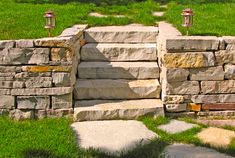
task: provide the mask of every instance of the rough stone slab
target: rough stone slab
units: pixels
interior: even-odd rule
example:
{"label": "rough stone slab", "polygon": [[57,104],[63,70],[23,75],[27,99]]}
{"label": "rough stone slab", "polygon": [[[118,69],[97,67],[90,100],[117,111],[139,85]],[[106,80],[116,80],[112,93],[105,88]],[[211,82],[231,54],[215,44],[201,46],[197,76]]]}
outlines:
{"label": "rough stone slab", "polygon": [[212,149],[204,147],[196,146],[189,144],[173,144],[166,147],[161,155],[163,156],[161,157],[172,158],[232,158],[232,156],[229,156]]}
{"label": "rough stone slab", "polygon": [[13,81],[15,79],[12,77],[0,77],[0,81]]}
{"label": "rough stone slab", "polygon": [[17,98],[17,108],[22,110],[25,109],[23,110],[29,109],[27,110],[32,109],[30,110],[35,109],[39,110],[42,109],[46,109],[50,107],[50,97],[48,96],[20,96],[18,97]]}
{"label": "rough stone slab", "polygon": [[0,66],[0,72],[3,73],[11,73],[20,72],[21,70],[21,68],[16,66]]}
{"label": "rough stone slab", "polygon": [[189,75],[189,70],[185,69],[177,68],[170,68],[162,67],[161,70],[161,81],[165,80],[165,81],[170,83],[171,82],[175,82],[186,81]]}
{"label": "rough stone slab", "polygon": [[11,109],[15,108],[15,97],[13,96],[4,95],[0,95],[0,108],[7,109]]}
{"label": "rough stone slab", "polygon": [[16,73],[15,72],[1,73],[0,71],[0,76],[3,77],[14,77]]}
{"label": "rough stone slab", "polygon": [[25,88],[26,86],[25,85],[25,81],[23,80],[16,80],[18,81],[14,81],[13,84],[13,88]]}
{"label": "rough stone slab", "polygon": [[0,95],[10,95],[11,94],[11,90],[9,89],[4,89],[0,88]]}
{"label": "rough stone slab", "polygon": [[176,37],[168,38],[166,41],[166,49],[171,52],[176,51],[176,52],[181,51],[201,51],[214,50],[218,50],[219,44],[219,38],[218,38],[214,36],[178,36]]}
{"label": "rough stone slab", "polygon": [[226,126],[230,126],[235,127],[235,120],[206,120],[208,119],[204,120],[205,119],[201,120],[198,119],[197,122],[203,124],[211,126],[222,127]]}
{"label": "rough stone slab", "polygon": [[17,40],[16,43],[16,48],[30,48],[34,47],[34,41],[33,40],[23,39],[21,40]]}
{"label": "rough stone slab", "polygon": [[184,96],[180,95],[168,95],[162,94],[162,99],[165,104],[178,104],[183,103],[185,99]]}
{"label": "rough stone slab", "polygon": [[148,44],[150,43],[144,44],[121,44],[114,43],[116,44],[110,43],[100,43],[96,44],[92,43],[91,43],[84,45],[81,49],[81,60],[88,61],[156,61],[157,59],[157,55],[156,44]]}
{"label": "rough stone slab", "polygon": [[30,77],[32,78],[28,78],[25,82],[26,88],[43,88],[52,87],[52,78],[50,77]]}
{"label": "rough stone slab", "polygon": [[206,111],[210,110],[208,111],[215,110],[235,110],[235,103],[205,103],[204,105],[203,103],[202,110],[208,110]]}
{"label": "rough stone slab", "polygon": [[148,80],[114,80],[108,79],[90,80],[86,80],[78,79],[77,82],[75,86],[75,99],[136,99],[141,98],[145,99],[150,98],[160,98],[160,93],[161,89],[158,80],[154,79]]}
{"label": "rough stone slab", "polygon": [[200,140],[204,143],[209,144],[212,146],[219,147],[227,147],[231,142],[234,137],[235,139],[235,132],[233,131],[228,130],[219,128],[211,127],[204,129],[199,133],[197,135]]}
{"label": "rough stone slab", "polygon": [[226,44],[235,44],[235,37],[233,36],[224,36],[222,37]]}
{"label": "rough stone slab", "polygon": [[186,81],[182,82],[166,83],[163,82],[162,86],[162,90],[164,94],[171,95],[185,95],[183,94],[187,95],[194,94],[199,94],[200,89],[199,84],[199,82],[197,81]]}
{"label": "rough stone slab", "polygon": [[108,154],[115,154],[113,155],[119,156],[121,153],[125,153],[133,149],[139,145],[143,145],[148,143],[153,139],[159,136],[153,132],[147,129],[143,123],[136,121],[126,121],[119,120],[115,121],[98,121],[82,122],[78,122],[71,125],[74,130],[79,137],[78,142],[79,146],[86,149],[92,148],[97,149]]}
{"label": "rough stone slab", "polygon": [[76,101],[75,105],[74,120],[79,121],[85,121],[90,120],[88,121],[96,120],[100,120],[121,119],[137,119],[138,117],[150,114],[156,116],[164,116],[164,111],[162,102],[158,99],[142,99],[140,100],[98,100],[80,101]]}
{"label": "rough stone slab", "polygon": [[156,43],[156,38],[158,34],[158,29],[157,27],[147,26],[130,26],[126,25],[128,26],[115,26],[97,27],[93,27],[86,30],[85,31],[85,38],[86,42],[91,43]]}
{"label": "rough stone slab", "polygon": [[97,79],[146,79],[150,78],[152,79],[159,78],[159,68],[157,62],[82,62],[78,67],[78,74],[79,78],[84,79],[84,78]]}
{"label": "rough stone slab", "polygon": [[52,108],[55,109],[61,109],[72,108],[73,106],[73,97],[72,93],[68,93],[70,94],[60,95],[52,96]]}
{"label": "rough stone slab", "polygon": [[165,116],[168,117],[175,118],[179,118],[186,117],[195,118],[196,114],[195,112],[165,112]]}
{"label": "rough stone slab", "polygon": [[39,72],[71,72],[72,67],[70,66],[22,66],[22,71],[29,72],[36,72],[34,73]]}
{"label": "rough stone slab", "polygon": [[215,53],[216,63],[217,65],[230,64],[235,64],[235,50],[219,50],[221,51],[216,51]]}
{"label": "rough stone slab", "polygon": [[14,120],[19,121],[27,120],[36,118],[34,116],[34,111],[30,110],[31,111],[25,111],[17,109],[13,110],[11,110],[9,114],[9,117]]}
{"label": "rough stone slab", "polygon": [[19,72],[21,73],[16,73],[14,77],[17,79],[20,79],[34,77],[51,77],[52,75],[52,73],[50,72]]}
{"label": "rough stone slab", "polygon": [[64,62],[69,61],[67,62],[71,61],[72,61],[72,60],[75,55],[75,51],[70,49],[62,48],[52,48],[51,51],[50,57],[51,61],[57,61]]}
{"label": "rough stone slab", "polygon": [[235,80],[235,65],[226,65],[224,66],[225,70],[225,79],[234,80]]}
{"label": "rough stone slab", "polygon": [[215,61],[214,54],[211,52],[189,52],[185,53],[168,53],[164,54],[163,59],[163,65],[168,68],[196,68],[213,66],[215,65]]}
{"label": "rough stone slab", "polygon": [[75,25],[71,27],[64,30],[63,31],[60,36],[61,37],[71,36],[75,36],[79,38],[80,37],[81,37],[84,31],[88,26],[89,25],[84,24],[86,25]]}
{"label": "rough stone slab", "polygon": [[11,64],[12,65],[29,64],[45,64],[49,63],[49,53],[50,53],[48,48],[11,48],[9,49],[5,49],[1,51],[0,52],[0,64],[3,65],[7,65]]}
{"label": "rough stone slab", "polygon": [[51,37],[38,39],[34,40],[34,45],[38,47],[63,47],[67,48],[72,47],[70,46],[76,42],[76,38],[72,37],[74,36],[69,36],[67,37]]}
{"label": "rough stone slab", "polygon": [[187,130],[191,129],[195,127],[197,127],[197,125],[195,124],[187,123],[183,121],[173,120],[172,120],[167,124],[158,126],[157,128],[158,128],[168,133],[173,134],[183,132]]}
{"label": "rough stone slab", "polygon": [[57,73],[52,73],[53,84],[57,87],[64,87],[68,86],[66,87],[72,86],[71,75],[70,73],[59,72]]}
{"label": "rough stone slab", "polygon": [[223,66],[219,66],[215,67],[202,68],[194,69],[190,69],[190,80],[196,80],[200,81],[207,80],[205,81],[210,80],[218,80],[216,81],[220,80],[224,80],[224,75]]}
{"label": "rough stone slab", "polygon": [[228,111],[202,111],[197,113],[197,116],[201,117],[214,118],[218,118],[216,117],[222,118],[220,117],[229,118],[234,118],[235,114],[235,113],[234,109],[233,111],[226,110]]}
{"label": "rough stone slab", "polygon": [[218,94],[214,95],[193,95],[192,98],[191,98],[194,103],[231,103],[235,102],[235,94]]}
{"label": "rough stone slab", "polygon": [[1,81],[0,79],[0,88],[3,89],[9,89],[13,88],[13,81]]}
{"label": "rough stone slab", "polygon": [[235,80],[225,80],[223,81],[202,81],[201,84],[201,90],[203,94],[208,94],[223,93],[221,94],[226,93],[235,93]]}
{"label": "rough stone slab", "polygon": [[8,116],[10,112],[10,109],[0,109],[0,116],[3,115],[4,115]]}
{"label": "rough stone slab", "polygon": [[15,41],[11,40],[2,40],[4,41],[0,41],[0,49],[4,49],[7,48],[5,49],[12,48],[15,46]]}
{"label": "rough stone slab", "polygon": [[167,113],[168,112],[183,112],[187,110],[187,104],[185,103],[183,104],[167,104],[165,105]]}
{"label": "rough stone slab", "polygon": [[55,88],[36,88],[20,89],[12,89],[11,91],[11,95],[16,96],[20,96],[37,95],[61,95],[71,93],[73,90],[73,88],[69,87],[59,87]]}

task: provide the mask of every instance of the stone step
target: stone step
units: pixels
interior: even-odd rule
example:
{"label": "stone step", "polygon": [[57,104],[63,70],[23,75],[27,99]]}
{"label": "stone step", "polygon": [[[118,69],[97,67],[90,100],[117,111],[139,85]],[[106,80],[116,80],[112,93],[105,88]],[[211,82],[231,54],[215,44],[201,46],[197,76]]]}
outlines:
{"label": "stone step", "polygon": [[81,60],[86,61],[156,61],[157,59],[157,51],[156,44],[147,43],[145,44],[122,44],[114,43],[116,44],[110,43],[97,43],[99,44],[93,43],[88,43],[81,48]]}
{"label": "stone step", "polygon": [[141,99],[139,100],[96,100],[80,101],[76,101],[75,103],[74,118],[75,121],[87,121],[100,120],[121,119],[136,119],[141,116],[151,114],[155,116],[164,116],[164,112],[163,105],[162,101],[159,99]]}
{"label": "stone step", "polygon": [[156,38],[158,34],[158,27],[148,26],[136,26],[129,25],[125,26],[114,26],[96,27],[92,27],[86,30],[85,31],[85,39],[87,43],[156,43]]}
{"label": "stone step", "polygon": [[78,79],[76,84],[75,86],[74,95],[75,99],[138,99],[143,98],[141,99],[155,98],[159,99],[160,98],[160,94],[161,88],[158,80],[156,79],[144,80],[128,80],[120,79],[116,80],[108,79]]}
{"label": "stone step", "polygon": [[78,77],[83,79],[87,78],[92,79],[154,79],[159,78],[159,68],[157,62],[82,62],[78,67]]}

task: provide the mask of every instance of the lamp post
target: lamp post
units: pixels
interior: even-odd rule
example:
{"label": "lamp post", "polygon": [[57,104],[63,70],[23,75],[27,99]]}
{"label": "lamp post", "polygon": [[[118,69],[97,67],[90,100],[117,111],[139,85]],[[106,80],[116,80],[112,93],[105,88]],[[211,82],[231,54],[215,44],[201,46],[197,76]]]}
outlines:
{"label": "lamp post", "polygon": [[193,19],[194,13],[193,15],[193,10],[189,8],[185,9],[181,12],[183,13],[181,14],[183,19],[182,20],[182,26],[185,27],[186,27],[187,31],[186,32],[187,37],[189,33],[189,26],[190,28],[193,24]]}
{"label": "lamp post", "polygon": [[49,37],[51,37],[52,36],[51,31],[53,29],[56,27],[56,17],[54,13],[55,12],[48,10],[50,11],[46,11],[44,14],[45,22],[45,27],[43,28],[48,29],[49,33]]}

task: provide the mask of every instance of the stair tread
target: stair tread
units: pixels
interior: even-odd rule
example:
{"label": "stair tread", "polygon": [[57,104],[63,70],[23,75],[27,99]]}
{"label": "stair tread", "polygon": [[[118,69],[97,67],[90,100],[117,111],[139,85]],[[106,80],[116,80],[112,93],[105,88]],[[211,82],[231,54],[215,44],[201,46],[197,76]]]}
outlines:
{"label": "stair tread", "polygon": [[81,68],[85,68],[87,67],[92,68],[105,67],[109,68],[116,67],[128,67],[126,68],[131,67],[152,67],[159,68],[157,62],[81,62],[78,67]]}
{"label": "stair tread", "polygon": [[134,32],[132,31],[139,32],[157,32],[159,31],[158,27],[150,26],[137,26],[127,25],[125,26],[104,26],[92,27],[85,30],[85,32]]}
{"label": "stair tread", "polygon": [[156,44],[154,43],[89,43],[85,44],[82,48],[84,49],[85,48],[111,48],[115,47],[126,48],[156,48]]}

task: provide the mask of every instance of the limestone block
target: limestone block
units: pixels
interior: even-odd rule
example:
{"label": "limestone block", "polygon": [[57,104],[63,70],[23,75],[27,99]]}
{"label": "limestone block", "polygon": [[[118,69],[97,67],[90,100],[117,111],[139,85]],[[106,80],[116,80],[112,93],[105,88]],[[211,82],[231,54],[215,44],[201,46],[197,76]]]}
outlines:
{"label": "limestone block", "polygon": [[145,61],[156,61],[157,59],[157,55],[156,44],[125,44],[119,43],[121,44],[104,43],[100,43],[96,44],[92,43],[88,43],[81,48],[81,59],[87,61],[136,61],[140,60]]}
{"label": "limestone block", "polygon": [[227,64],[235,64],[235,50],[219,50],[221,51],[217,51],[215,52],[216,64],[220,65]]}
{"label": "limestone block", "polygon": [[78,80],[75,86],[75,99],[123,99],[152,98],[159,98],[161,89],[159,83],[157,79],[145,80],[118,80],[104,79],[94,80],[92,79],[88,80],[84,80],[80,79],[82,80]]}
{"label": "limestone block", "polygon": [[13,87],[13,81],[0,81],[0,88],[4,88],[9,89]]}
{"label": "limestone block", "polygon": [[72,68],[71,66],[22,66],[22,71],[31,72],[70,72]]}
{"label": "limestone block", "polygon": [[49,58],[50,50],[47,48],[37,48],[35,49],[34,49],[30,58],[28,62],[28,64],[39,64],[37,65],[44,64],[48,64],[49,62]]}
{"label": "limestone block", "polygon": [[71,108],[68,109],[68,108],[64,109],[49,109],[47,110],[47,114],[46,114],[48,118],[56,118],[67,117],[71,118],[71,117],[73,113],[73,109]]}
{"label": "limestone block", "polygon": [[53,81],[52,81],[55,86],[58,87],[67,87],[71,86],[71,77],[70,73],[66,73],[60,72],[62,73],[52,73],[52,77]]}
{"label": "limestone block", "polygon": [[21,96],[17,97],[17,108],[20,109],[46,109],[50,107],[50,97],[48,96]]}
{"label": "limestone block", "polygon": [[201,117],[207,117],[212,118],[217,117],[221,118],[222,117],[226,118],[228,118],[226,117],[231,118],[229,117],[234,118],[235,115],[235,111],[234,110],[230,111],[229,110],[225,111],[202,111],[197,113],[198,116]]}
{"label": "limestone block", "polygon": [[52,48],[51,50],[50,59],[53,61],[66,61],[65,52],[65,48]]}
{"label": "limestone block", "polygon": [[166,49],[171,52],[174,51],[201,51],[214,50],[218,50],[219,44],[219,38],[212,36],[175,36],[177,37],[169,38],[166,41]]}
{"label": "limestone block", "polygon": [[3,73],[11,73],[20,72],[21,71],[21,67],[11,66],[0,66],[0,72]]}
{"label": "limestone block", "polygon": [[162,99],[165,104],[179,104],[184,102],[184,96],[180,95],[168,95],[162,94]]}
{"label": "limestone block", "polygon": [[84,31],[88,26],[89,25],[75,25],[71,27],[66,29],[61,33],[60,37],[67,36],[72,36],[81,37],[82,36]]}
{"label": "limestone block", "polygon": [[50,77],[30,77],[32,78],[28,78],[25,82],[26,89],[27,88],[41,88],[52,87],[52,78]]}
{"label": "limestone block", "polygon": [[4,115],[8,116],[10,111],[10,109],[0,109],[0,116],[3,115]]}
{"label": "limestone block", "polygon": [[226,65],[224,66],[225,70],[225,79],[234,80],[235,80],[235,65]]}
{"label": "limestone block", "polygon": [[11,119],[18,121],[21,121],[30,119],[34,119],[34,111],[30,110],[31,111],[25,111],[17,109],[13,110],[11,110],[9,115]]}
{"label": "limestone block", "polygon": [[49,72],[19,72],[21,73],[17,73],[15,76],[16,79],[28,78],[33,77],[51,77],[52,75],[51,74],[53,73]]}
{"label": "limestone block", "polygon": [[203,94],[207,94],[224,93],[235,93],[235,80],[226,80],[224,81],[202,81],[201,84],[201,90]]}
{"label": "limestone block", "polygon": [[34,88],[18,89],[12,89],[11,91],[11,95],[16,96],[20,96],[37,95],[42,95],[40,96],[47,95],[45,96],[52,95],[61,95],[71,93],[73,90],[73,88],[69,87],[57,87],[55,88]]}
{"label": "limestone block", "polygon": [[163,90],[162,90],[164,94],[171,95],[179,95],[188,94],[186,95],[194,94],[198,94],[200,90],[199,83],[200,82],[194,81],[183,81],[185,82],[181,82],[167,83],[163,82],[162,87]]}
{"label": "limestone block", "polygon": [[207,80],[224,80],[224,73],[223,68],[222,66],[218,66],[216,67],[200,68],[194,69],[190,69],[190,80],[196,80],[200,81]]}
{"label": "limestone block", "polygon": [[193,95],[192,98],[191,98],[194,103],[234,103],[235,101],[235,94],[218,94],[214,95]]}
{"label": "limestone block", "polygon": [[13,72],[3,73],[0,72],[0,77],[14,77],[16,73]]}
{"label": "limestone block", "polygon": [[34,40],[34,45],[38,47],[62,47],[69,48],[76,40],[77,39],[72,36],[67,36],[69,37],[55,37],[43,38]]}
{"label": "limestone block", "polygon": [[92,78],[97,79],[101,78],[106,79],[138,79],[159,78],[159,68],[157,64],[157,62],[82,62],[78,67],[78,74],[79,78]]}
{"label": "limestone block", "polygon": [[166,111],[171,112],[182,112],[187,110],[187,104],[166,104]]}
{"label": "limestone block", "polygon": [[162,67],[161,70],[161,81],[165,80],[170,83],[171,82],[175,82],[186,81],[189,75],[189,70],[185,69],[177,68],[170,68]]}
{"label": "limestone block", "polygon": [[15,44],[15,41],[9,40],[2,40],[4,41],[0,41],[0,49],[3,49],[8,48],[6,49],[10,48],[13,48]]}
{"label": "limestone block", "polygon": [[16,80],[18,81],[14,81],[13,84],[13,88],[25,88],[25,81],[21,80]]}
{"label": "limestone block", "polygon": [[0,95],[0,108],[7,109],[11,109],[15,108],[15,97],[13,96],[4,95]]}
{"label": "limestone block", "polygon": [[185,53],[168,53],[164,54],[163,59],[163,63],[165,67],[170,68],[198,68],[203,67],[214,66],[215,65],[215,61],[214,54],[211,52],[189,52]]}
{"label": "limestone block", "polygon": [[19,48],[30,48],[34,47],[34,43],[33,40],[28,40],[22,39],[24,40],[17,40],[16,43],[16,47]]}
{"label": "limestone block", "polygon": [[0,88],[0,95],[10,95],[11,94],[11,90],[9,89],[4,89]]}
{"label": "limestone block", "polygon": [[13,81],[15,79],[13,77],[9,77],[3,76],[5,77],[0,77],[0,81]]}
{"label": "limestone block", "polygon": [[158,34],[158,29],[159,28],[150,26],[151,27],[141,26],[108,26],[104,27],[93,27],[86,30],[85,31],[85,38],[86,42],[91,43],[108,43],[106,42],[113,43],[156,43],[156,38]]}
{"label": "limestone block", "polygon": [[73,106],[73,97],[72,93],[67,94],[63,95],[52,96],[52,108],[55,109],[61,109],[72,108]]}

